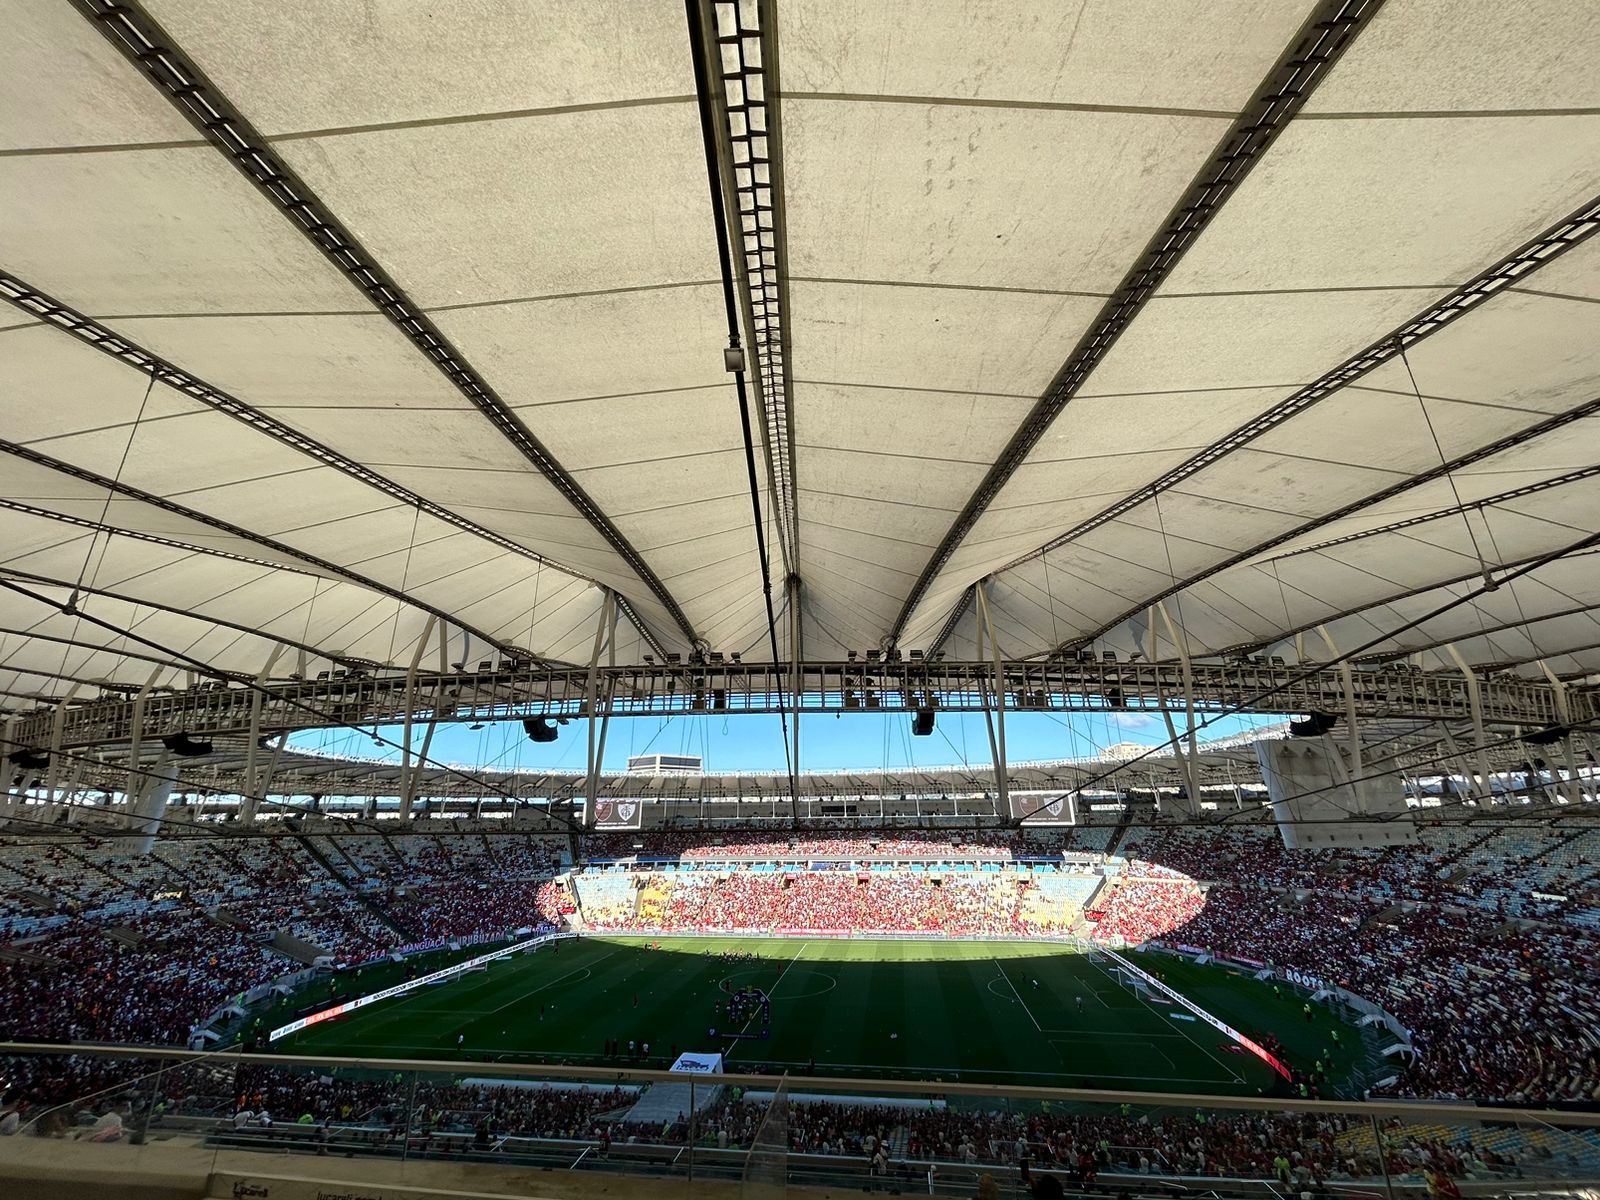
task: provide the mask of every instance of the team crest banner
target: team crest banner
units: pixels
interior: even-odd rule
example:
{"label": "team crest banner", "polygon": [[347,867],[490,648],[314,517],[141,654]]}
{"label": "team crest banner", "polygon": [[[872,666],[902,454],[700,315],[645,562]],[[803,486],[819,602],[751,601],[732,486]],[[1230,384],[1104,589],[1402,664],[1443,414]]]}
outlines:
{"label": "team crest banner", "polygon": [[594,826],[596,829],[627,830],[639,830],[642,825],[642,803],[637,800],[617,800],[603,799],[596,802]]}

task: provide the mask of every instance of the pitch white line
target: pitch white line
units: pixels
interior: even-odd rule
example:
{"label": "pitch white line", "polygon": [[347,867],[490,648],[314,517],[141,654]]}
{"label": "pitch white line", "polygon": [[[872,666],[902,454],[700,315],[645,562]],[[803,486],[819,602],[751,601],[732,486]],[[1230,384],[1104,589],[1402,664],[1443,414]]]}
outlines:
{"label": "pitch white line", "polygon": [[[1177,1031],[1208,1058],[1222,1068],[1226,1076],[1231,1082],[1242,1085],[1247,1082],[1243,1075],[1236,1072],[1232,1066],[1219,1058],[1201,1042],[1194,1037],[1185,1026],[1188,1023],[1180,1022]],[[1159,1017],[1163,1015],[1150,1000],[1142,996],[1135,990],[1134,994],[1143,1006],[1154,1016]],[[1096,967],[1104,973],[1114,986],[1120,989],[1123,987],[1107,969],[1099,963],[1094,963]]]}
{"label": "pitch white line", "polygon": [[517,1004],[540,992],[582,972],[587,972],[592,976],[593,966],[620,951],[620,947],[589,964],[575,969],[559,977],[549,980],[503,1004],[491,1010],[476,1010],[475,1016],[493,1015]]}
{"label": "pitch white line", "polygon": [[1010,987],[1016,1000],[1034,1025],[1038,1032],[1043,1033],[1043,1029],[1027,1005],[1023,1000],[1014,983],[1009,977],[997,958],[992,958],[992,962],[997,966],[1001,976]]}
{"label": "pitch white line", "polygon": [[[793,958],[787,963],[772,987],[766,994],[770,1001],[793,965],[797,962],[808,946],[810,942],[804,942]],[[742,1039],[738,1038],[733,1038],[729,1047],[724,1053],[724,1059],[732,1057]],[[757,1014],[753,1013],[739,1033],[747,1031],[756,1018]]]}

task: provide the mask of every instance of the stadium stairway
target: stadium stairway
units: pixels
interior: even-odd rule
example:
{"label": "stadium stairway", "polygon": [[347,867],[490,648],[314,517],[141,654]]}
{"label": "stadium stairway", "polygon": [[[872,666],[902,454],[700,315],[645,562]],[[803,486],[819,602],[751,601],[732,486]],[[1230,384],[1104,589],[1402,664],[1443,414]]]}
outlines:
{"label": "stadium stairway", "polygon": [[325,851],[314,843],[312,839],[303,833],[295,832],[293,837],[306,851],[313,860],[342,888],[347,891],[354,891],[351,879],[333,863]]}
{"label": "stadium stairway", "polygon": [[[328,854],[320,848],[310,836],[296,832],[294,838],[340,887],[354,898],[388,929],[404,941],[413,940],[414,934],[400,923],[388,909],[353,884],[352,879],[334,864]],[[329,844],[360,874],[361,869],[336,842],[329,840]]]}
{"label": "stadium stairway", "polygon": [[111,883],[118,893],[126,892],[127,882],[109,871],[86,856],[78,853],[68,846],[58,844],[56,848],[66,857],[73,859],[87,872],[97,875]]}
{"label": "stadium stairway", "polygon": [[399,849],[394,842],[378,823],[374,822],[373,827],[392,857],[393,862],[403,868],[408,867],[408,861],[406,857]]}
{"label": "stadium stairway", "polygon": [[329,951],[315,944],[292,935],[286,930],[279,930],[273,936],[268,944],[271,949],[299,963],[309,966],[318,958],[329,956]]}
{"label": "stadium stairway", "polygon": [[204,915],[217,924],[229,928],[249,932],[254,928],[249,922],[222,905],[201,908]]}
{"label": "stadium stairway", "polygon": [[680,1116],[689,1114],[691,1103],[691,1090],[694,1109],[702,1112],[720,1102],[725,1088],[707,1083],[693,1085],[686,1083],[656,1083],[643,1093],[621,1118],[626,1123],[638,1123],[653,1127],[677,1122]]}
{"label": "stadium stairway", "polygon": [[1131,806],[1127,806],[1122,813],[1112,831],[1104,851],[1105,856],[1109,858],[1117,852],[1119,846],[1130,829],[1133,818],[1133,812]]}
{"label": "stadium stairway", "polygon": [[[301,837],[301,845],[306,846],[306,850],[322,850],[322,855],[317,860],[328,873],[350,889],[367,876],[366,867],[355,860],[336,837],[322,837],[327,849],[323,851],[312,836]],[[344,862],[343,867],[334,868],[334,855]]]}
{"label": "stadium stairway", "polygon": [[22,902],[24,906],[33,909],[48,912],[60,907],[59,899],[48,894],[29,888],[21,888],[8,892],[9,896]]}
{"label": "stadium stairway", "polygon": [[18,962],[38,966],[60,967],[64,965],[54,959],[25,948],[15,943],[0,945],[0,962]]}

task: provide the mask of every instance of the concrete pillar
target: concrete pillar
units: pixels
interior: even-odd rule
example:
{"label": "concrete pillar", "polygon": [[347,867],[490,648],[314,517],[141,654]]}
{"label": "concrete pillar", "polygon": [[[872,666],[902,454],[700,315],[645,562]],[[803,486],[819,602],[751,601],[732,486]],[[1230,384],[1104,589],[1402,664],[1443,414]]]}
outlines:
{"label": "concrete pillar", "polygon": [[136,796],[130,797],[131,812],[128,819],[131,836],[125,844],[134,855],[147,855],[153,849],[168,802],[177,781],[178,771],[176,763],[170,761],[169,754],[164,752],[154,765]]}

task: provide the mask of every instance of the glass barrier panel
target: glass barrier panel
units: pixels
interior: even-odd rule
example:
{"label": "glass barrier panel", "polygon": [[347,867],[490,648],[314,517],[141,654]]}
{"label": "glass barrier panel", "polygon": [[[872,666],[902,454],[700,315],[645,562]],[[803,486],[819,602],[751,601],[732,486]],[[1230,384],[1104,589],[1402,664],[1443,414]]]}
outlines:
{"label": "glass barrier panel", "polygon": [[468,1061],[403,1063],[215,1052],[12,1049],[0,1051],[0,1171],[30,1166],[62,1174],[115,1161],[131,1172],[179,1167],[247,1180],[279,1174],[336,1181],[360,1178],[434,1186],[438,1170],[457,1166],[568,1170],[640,1177],[737,1183],[749,1200],[768,1200],[807,1187],[958,1196],[1118,1195],[1275,1200],[1389,1200],[1393,1197],[1572,1194],[1600,1182],[1600,1114],[1400,1103],[1375,1104],[1099,1093],[1061,1089],[776,1074],[684,1075],[634,1068]]}

